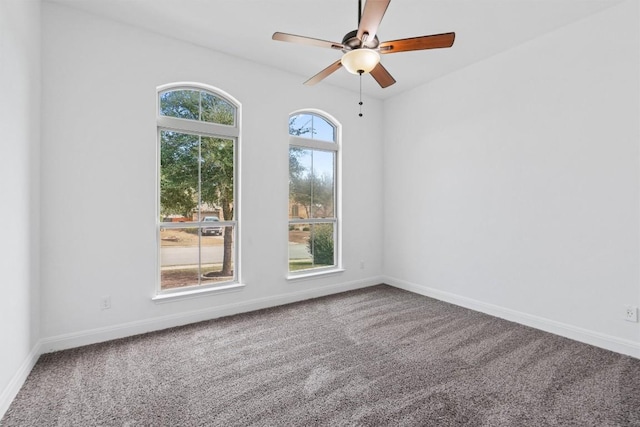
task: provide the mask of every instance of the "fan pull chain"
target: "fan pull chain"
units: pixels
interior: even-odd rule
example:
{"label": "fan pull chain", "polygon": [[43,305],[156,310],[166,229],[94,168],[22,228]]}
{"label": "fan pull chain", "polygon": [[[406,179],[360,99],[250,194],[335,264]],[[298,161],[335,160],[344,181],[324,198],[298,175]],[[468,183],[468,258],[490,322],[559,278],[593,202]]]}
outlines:
{"label": "fan pull chain", "polygon": [[360,81],[359,102],[359,109],[360,109],[359,113],[359,117],[363,117],[362,108],[363,103],[362,100],[362,77],[363,71],[361,70],[358,71],[360,77]]}

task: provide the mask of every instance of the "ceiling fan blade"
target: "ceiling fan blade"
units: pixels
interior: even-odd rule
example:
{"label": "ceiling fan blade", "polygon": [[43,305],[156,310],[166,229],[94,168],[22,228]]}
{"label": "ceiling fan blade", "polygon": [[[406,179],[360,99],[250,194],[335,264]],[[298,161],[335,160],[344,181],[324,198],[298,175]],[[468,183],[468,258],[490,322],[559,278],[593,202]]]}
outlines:
{"label": "ceiling fan blade", "polygon": [[344,48],[344,45],[340,43],[334,42],[302,36],[290,34],[279,32],[275,32],[272,37],[273,40],[296,43],[301,44],[334,49],[340,50]]}
{"label": "ceiling fan blade", "polygon": [[383,89],[394,84],[396,81],[381,63],[378,63],[377,65],[370,73],[372,76],[378,83]]}
{"label": "ceiling fan blade", "polygon": [[390,0],[367,0],[365,4],[364,8],[357,32],[357,38],[364,42],[368,40],[373,40],[373,39],[377,33],[378,28],[390,2]]}
{"label": "ceiling fan blade", "polygon": [[342,65],[341,60],[338,60],[311,78],[304,82],[305,85],[314,85],[330,75],[331,74],[343,66]]}
{"label": "ceiling fan blade", "polygon": [[440,48],[448,48],[453,45],[455,38],[455,33],[453,32],[442,34],[423,36],[390,41],[380,43],[379,50],[381,54],[386,54],[393,53],[416,50],[420,50]]}

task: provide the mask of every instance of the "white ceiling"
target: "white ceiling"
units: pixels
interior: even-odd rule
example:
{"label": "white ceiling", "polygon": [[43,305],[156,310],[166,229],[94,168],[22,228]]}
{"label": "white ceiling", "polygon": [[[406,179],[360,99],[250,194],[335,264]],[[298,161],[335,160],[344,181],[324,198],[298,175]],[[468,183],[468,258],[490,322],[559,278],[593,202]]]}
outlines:
{"label": "white ceiling", "polygon": [[[270,40],[273,32],[279,31],[339,42],[346,33],[357,28],[357,0],[48,0],[176,38],[293,73],[300,84],[339,58],[339,51]],[[369,75],[363,79],[363,91],[372,97],[385,99],[518,45],[623,1],[619,0],[392,0],[379,29],[378,35],[381,41],[454,31],[457,37],[453,48],[399,53],[382,56],[382,62],[398,82],[382,90]],[[329,84],[350,90],[358,91],[358,78],[342,68],[309,90],[320,90],[323,85]]]}

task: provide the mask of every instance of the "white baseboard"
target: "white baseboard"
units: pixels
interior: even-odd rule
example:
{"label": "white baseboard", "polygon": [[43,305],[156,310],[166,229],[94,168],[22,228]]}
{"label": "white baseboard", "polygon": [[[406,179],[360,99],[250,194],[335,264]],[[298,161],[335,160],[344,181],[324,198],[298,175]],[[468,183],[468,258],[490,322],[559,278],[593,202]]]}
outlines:
{"label": "white baseboard", "polygon": [[249,300],[217,307],[181,313],[99,328],[55,336],[42,339],[40,348],[42,354],[111,340],[188,324],[217,318],[286,304],[376,285],[382,283],[382,277],[374,277],[366,279],[326,286],[320,286],[316,288]]}
{"label": "white baseboard", "polygon": [[383,283],[402,289],[484,313],[561,336],[640,359],[640,343],[589,330],[568,324],[490,304],[463,296],[435,289],[425,286],[390,277],[384,277]]}
{"label": "white baseboard", "polygon": [[376,285],[382,283],[464,307],[602,348],[634,357],[640,358],[640,343],[623,339],[498,306],[394,278],[385,276],[349,282],[251,300],[208,309],[193,311],[89,330],[42,339],[35,345],[7,386],[0,394],[0,420],[6,412],[28,376],[41,354],[110,340],[216,318],[305,300]]}
{"label": "white baseboard", "polygon": [[1,420],[26,380],[29,374],[35,365],[41,353],[40,346],[40,342],[38,342],[31,350],[23,362],[20,367],[4,390],[0,394],[0,420]]}

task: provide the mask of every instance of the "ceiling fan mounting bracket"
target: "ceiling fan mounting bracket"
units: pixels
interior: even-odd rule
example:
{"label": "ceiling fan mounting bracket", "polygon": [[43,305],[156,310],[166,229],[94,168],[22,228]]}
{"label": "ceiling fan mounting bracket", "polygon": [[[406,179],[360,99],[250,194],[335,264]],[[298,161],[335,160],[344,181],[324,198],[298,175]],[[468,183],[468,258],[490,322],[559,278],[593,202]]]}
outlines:
{"label": "ceiling fan mounting bracket", "polygon": [[362,38],[365,40],[360,40],[357,36],[358,30],[354,30],[346,34],[343,39],[342,42],[345,48],[344,51],[351,50],[360,48],[364,48],[375,49],[379,46],[379,40],[376,34],[372,39]]}

